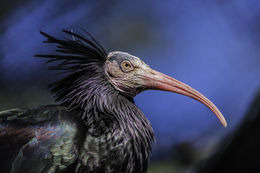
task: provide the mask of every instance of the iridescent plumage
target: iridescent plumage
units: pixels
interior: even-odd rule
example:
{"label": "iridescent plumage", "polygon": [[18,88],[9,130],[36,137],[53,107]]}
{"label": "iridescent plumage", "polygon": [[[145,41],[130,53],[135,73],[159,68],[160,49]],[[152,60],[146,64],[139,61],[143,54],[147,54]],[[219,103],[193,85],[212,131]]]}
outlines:
{"label": "iridescent plumage", "polygon": [[154,137],[152,128],[146,117],[134,103],[133,97],[144,90],[151,89],[157,89],[179,93],[195,99],[204,104],[215,113],[224,126],[227,125],[224,117],[215,105],[204,96],[184,83],[152,69],[139,58],[124,52],[116,51],[107,54],[101,45],[88,33],[84,36],[80,34],[64,30],[66,34],[70,35],[71,39],[60,40],[41,32],[47,39],[46,43],[57,43],[57,54],[36,55],[36,57],[47,58],[47,63],[55,63],[50,69],[59,71],[65,75],[56,82],[50,85],[51,91],[56,96],[57,105],[43,106],[30,109],[18,109],[0,112],[0,162],[1,172],[24,173],[36,172],[49,173],[55,172],[96,173],[146,173],[152,144]]}

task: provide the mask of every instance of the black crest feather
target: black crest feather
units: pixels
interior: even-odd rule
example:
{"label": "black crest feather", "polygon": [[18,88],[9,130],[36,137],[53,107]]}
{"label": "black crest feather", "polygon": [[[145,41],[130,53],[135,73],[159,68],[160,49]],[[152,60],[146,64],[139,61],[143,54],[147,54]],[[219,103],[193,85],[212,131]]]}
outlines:
{"label": "black crest feather", "polygon": [[77,105],[82,105],[85,99],[86,100],[85,96],[89,95],[93,90],[90,85],[96,82],[103,82],[105,81],[103,69],[104,62],[106,61],[107,54],[103,47],[98,43],[94,37],[87,32],[83,30],[84,35],[80,33],[76,33],[67,30],[63,30],[64,33],[70,35],[70,39],[58,39],[51,36],[43,32],[39,32],[48,39],[43,43],[53,43],[57,44],[56,54],[47,54],[35,55],[35,57],[47,58],[48,59],[47,63],[56,62],[54,65],[48,68],[52,70],[57,70],[67,75],[60,80],[55,82],[49,86],[51,88],[51,92],[55,94],[56,98],[56,101],[61,101],[67,104],[71,107]]}
{"label": "black crest feather", "polygon": [[[54,43],[58,44],[56,51],[64,54],[48,55],[34,55],[37,57],[47,58],[51,59],[47,62],[58,61],[65,61],[65,63],[61,63],[58,67],[63,67],[64,65],[75,64],[75,62],[82,63],[89,62],[94,60],[105,61],[107,54],[103,47],[99,44],[93,36],[88,33],[88,32],[84,31],[88,37],[86,37],[79,33],[75,33],[67,30],[63,30],[63,32],[71,36],[72,39],[68,39],[62,40],[55,38],[41,31],[39,32],[43,35],[49,39],[43,43]],[[67,70],[67,68],[63,68],[65,69],[60,69],[63,70]]]}

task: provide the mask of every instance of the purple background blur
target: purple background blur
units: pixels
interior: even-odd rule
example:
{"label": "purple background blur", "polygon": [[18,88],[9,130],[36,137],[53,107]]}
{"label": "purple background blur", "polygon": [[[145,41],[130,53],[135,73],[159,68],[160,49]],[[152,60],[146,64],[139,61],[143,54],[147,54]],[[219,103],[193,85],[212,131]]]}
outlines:
{"label": "purple background blur", "polygon": [[184,96],[160,91],[147,91],[135,97],[136,103],[150,120],[156,134],[157,142],[154,146],[153,158],[165,158],[170,157],[169,151],[173,145],[187,141],[198,146],[205,146],[213,140],[218,140],[237,126],[260,87],[260,1],[256,0],[249,1],[241,0],[207,0],[179,1],[175,0],[153,1],[143,1],[95,0],[82,1],[56,0],[40,1],[26,0],[28,1],[14,0],[0,3],[0,110],[53,103],[53,99],[46,89],[46,85],[55,79],[54,73],[46,70],[47,66],[42,59],[32,58],[35,53],[52,52],[54,46],[40,43],[46,38],[39,34],[40,30],[59,37],[66,37],[61,33],[61,29],[77,30],[83,28],[92,33],[107,51],[116,50],[125,51],[141,58],[153,68],[186,83],[201,92],[216,104],[228,121],[228,127],[223,129],[212,112],[200,103]]}

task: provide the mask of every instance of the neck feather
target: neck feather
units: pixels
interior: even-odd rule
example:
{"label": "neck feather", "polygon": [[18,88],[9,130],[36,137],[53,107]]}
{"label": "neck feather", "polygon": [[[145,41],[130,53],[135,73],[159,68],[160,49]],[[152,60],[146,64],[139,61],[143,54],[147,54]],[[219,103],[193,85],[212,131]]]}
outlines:
{"label": "neck feather", "polygon": [[[153,131],[149,121],[138,107],[134,103],[133,98],[129,98],[123,95],[113,87],[102,73],[97,72],[86,80],[87,74],[78,79],[82,79],[83,81],[78,80],[75,84],[71,86],[71,91],[65,97],[64,95],[63,104],[68,105],[70,109],[75,110],[73,109],[80,110],[81,114],[81,117],[86,124],[89,127],[95,124],[95,126],[102,126],[100,122],[102,121],[108,123],[108,126],[117,124],[116,125],[126,133],[131,136],[133,140],[134,150],[138,157],[144,157],[142,158],[136,158],[139,160],[148,159],[150,155],[151,149],[151,145],[154,139]],[[100,130],[103,132],[105,130]]]}

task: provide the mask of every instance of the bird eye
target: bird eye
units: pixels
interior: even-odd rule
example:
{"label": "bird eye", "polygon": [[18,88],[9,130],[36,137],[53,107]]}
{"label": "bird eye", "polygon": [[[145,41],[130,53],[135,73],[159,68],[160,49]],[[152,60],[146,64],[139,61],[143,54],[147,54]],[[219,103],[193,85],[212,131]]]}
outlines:
{"label": "bird eye", "polygon": [[121,63],[122,69],[122,70],[127,71],[129,71],[133,69],[133,68],[132,64],[128,61],[124,61]]}
{"label": "bird eye", "polygon": [[123,63],[122,61],[122,66],[125,68],[130,68],[131,66],[131,64],[129,62],[125,61]]}

